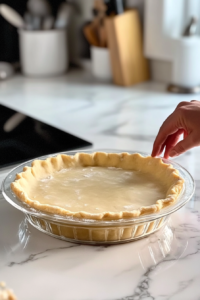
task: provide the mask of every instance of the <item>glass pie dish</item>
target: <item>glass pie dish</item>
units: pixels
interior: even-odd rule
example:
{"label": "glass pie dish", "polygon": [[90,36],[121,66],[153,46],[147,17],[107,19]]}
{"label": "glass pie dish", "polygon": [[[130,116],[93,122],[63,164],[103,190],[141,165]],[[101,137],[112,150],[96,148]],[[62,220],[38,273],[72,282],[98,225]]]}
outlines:
{"label": "glass pie dish", "polygon": [[[170,164],[179,171],[180,176],[184,179],[184,187],[175,204],[167,207],[159,212],[152,214],[148,214],[129,219],[109,220],[103,220],[81,219],[70,217],[39,211],[32,208],[17,198],[11,189],[10,184],[15,180],[16,174],[22,172],[25,166],[30,166],[35,159],[34,159],[21,164],[12,170],[3,181],[2,186],[2,193],[4,197],[11,205],[25,213],[29,223],[39,230],[54,237],[71,242],[89,244],[115,244],[128,242],[142,238],[147,236],[158,230],[166,224],[170,215],[183,206],[190,200],[194,193],[195,187],[194,180],[188,171],[178,164],[169,160],[163,159],[163,162]],[[109,153],[122,153],[120,152],[137,153],[132,151],[99,149],[90,150],[64,152],[61,154],[74,155],[78,152],[91,153],[98,151],[103,151]],[[40,157],[37,159],[44,160],[50,157],[54,157],[58,155],[58,153]],[[149,154],[139,153],[145,157]]]}

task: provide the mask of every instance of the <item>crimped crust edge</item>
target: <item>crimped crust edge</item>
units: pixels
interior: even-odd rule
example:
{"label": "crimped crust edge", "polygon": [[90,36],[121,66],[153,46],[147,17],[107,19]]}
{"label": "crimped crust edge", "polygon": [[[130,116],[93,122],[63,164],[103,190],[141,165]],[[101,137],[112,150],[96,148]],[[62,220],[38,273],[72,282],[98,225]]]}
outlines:
{"label": "crimped crust edge", "polygon": [[[139,154],[95,152],[91,154],[85,153],[78,153],[74,156],[70,156],[62,154],[56,157],[52,157],[45,160],[34,160],[31,167],[24,167],[23,172],[16,175],[15,181],[11,183],[11,188],[17,198],[24,202],[33,208],[40,211],[51,213],[68,217],[67,216],[85,219],[104,220],[112,220],[138,217],[142,215],[157,213],[164,208],[175,203],[183,188],[184,180],[179,176],[179,172],[170,165],[163,163],[162,159],[158,158],[152,158],[151,156],[145,157]],[[113,167],[117,167],[126,170],[140,170],[145,173],[153,173],[155,177],[162,178],[163,182],[168,188],[166,198],[157,200],[154,205],[148,206],[143,206],[139,209],[131,211],[111,212],[107,211],[102,213],[90,213],[83,211],[75,212],[56,206],[46,204],[42,204],[37,201],[30,199],[27,194],[26,189],[27,185],[36,183],[36,181],[64,168],[71,167],[75,167],[77,166],[90,166]]]}

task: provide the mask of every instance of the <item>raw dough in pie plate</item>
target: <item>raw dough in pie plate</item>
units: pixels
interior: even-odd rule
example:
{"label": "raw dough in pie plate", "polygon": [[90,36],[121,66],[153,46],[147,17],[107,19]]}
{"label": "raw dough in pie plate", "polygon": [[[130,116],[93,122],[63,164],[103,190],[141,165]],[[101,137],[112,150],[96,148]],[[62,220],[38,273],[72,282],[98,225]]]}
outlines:
{"label": "raw dough in pie plate", "polygon": [[[114,243],[125,242],[143,237],[162,227],[166,222],[169,214],[184,205],[191,197],[194,190],[194,183],[188,172],[181,167],[176,168],[171,164],[164,162],[159,158],[153,158],[149,156],[143,156],[137,153],[120,152],[112,151],[83,151],[66,153],[31,161],[23,164],[13,171],[10,180],[11,189],[7,188],[8,180],[3,183],[4,196],[9,202],[26,213],[29,221],[32,225],[45,232],[62,239],[78,242],[93,243]],[[190,189],[185,187],[189,177]],[[16,199],[14,204],[8,192]],[[14,172],[16,176],[13,178]]]}

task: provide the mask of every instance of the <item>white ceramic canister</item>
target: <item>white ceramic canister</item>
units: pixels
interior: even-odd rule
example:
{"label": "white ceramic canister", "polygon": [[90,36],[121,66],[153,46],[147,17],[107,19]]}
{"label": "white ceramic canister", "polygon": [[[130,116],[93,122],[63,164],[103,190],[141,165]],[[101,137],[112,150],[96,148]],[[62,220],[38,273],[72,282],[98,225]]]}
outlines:
{"label": "white ceramic canister", "polygon": [[66,29],[62,30],[36,31],[31,31],[19,30],[20,56],[22,71],[25,75],[32,76],[51,76],[64,73],[68,67],[68,55],[67,38],[67,34]]}
{"label": "white ceramic canister", "polygon": [[108,48],[104,48],[92,46],[91,49],[92,68],[93,75],[98,78],[107,81],[111,81],[112,79],[112,74],[110,58],[110,53]]}
{"label": "white ceramic canister", "polygon": [[200,58],[199,60],[200,54],[200,39],[198,35],[197,36],[187,37],[174,38],[173,41],[174,58],[173,61],[173,70],[171,83],[180,86],[192,88],[200,85]]}

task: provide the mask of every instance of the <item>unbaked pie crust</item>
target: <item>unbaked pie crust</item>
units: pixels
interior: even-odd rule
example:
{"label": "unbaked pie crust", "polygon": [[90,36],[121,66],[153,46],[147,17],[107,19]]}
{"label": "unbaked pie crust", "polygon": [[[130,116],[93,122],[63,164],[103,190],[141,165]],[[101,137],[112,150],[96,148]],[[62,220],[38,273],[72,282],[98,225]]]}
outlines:
{"label": "unbaked pie crust", "polygon": [[[25,167],[22,173],[17,174],[15,181],[11,184],[11,188],[18,198],[36,210],[68,217],[68,216],[82,219],[105,220],[113,220],[134,218],[143,215],[156,213],[168,206],[174,204],[183,188],[184,181],[179,175],[178,171],[168,164],[163,163],[161,158],[144,157],[139,154],[95,152],[91,154],[85,153],[78,153],[74,156],[70,156],[62,154],[55,157],[51,157],[45,160],[35,160],[30,167]],[[154,191],[156,196],[153,199]]]}

